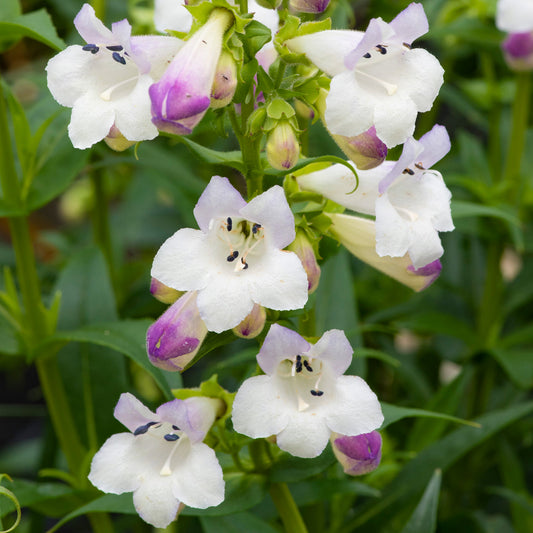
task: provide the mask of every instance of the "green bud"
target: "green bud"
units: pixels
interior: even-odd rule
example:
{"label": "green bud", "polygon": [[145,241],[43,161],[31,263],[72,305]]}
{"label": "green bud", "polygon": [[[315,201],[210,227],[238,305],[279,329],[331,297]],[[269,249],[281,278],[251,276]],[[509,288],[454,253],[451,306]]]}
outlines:
{"label": "green bud", "polygon": [[272,167],[278,170],[289,170],[296,164],[299,158],[300,150],[300,146],[294,130],[288,120],[281,120],[269,134],[266,147],[267,160]]}
{"label": "green bud", "polygon": [[232,101],[237,85],[237,68],[236,63],[232,55],[224,50],[221,54],[217,64],[215,75],[211,91],[211,100],[210,107],[216,109],[226,106]]}

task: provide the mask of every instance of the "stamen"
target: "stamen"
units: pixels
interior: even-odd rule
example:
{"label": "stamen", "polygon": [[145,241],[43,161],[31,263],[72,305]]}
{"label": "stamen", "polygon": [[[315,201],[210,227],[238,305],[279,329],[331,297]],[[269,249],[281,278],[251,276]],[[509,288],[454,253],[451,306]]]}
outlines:
{"label": "stamen", "polygon": [[384,45],[380,44],[377,44],[375,48],[383,55],[384,55],[388,52],[387,51]]}
{"label": "stamen", "polygon": [[368,52],[364,54],[363,57],[369,59],[367,58],[371,58],[371,54]]}
{"label": "stamen", "polygon": [[126,61],[124,57],[122,56],[117,52],[113,52],[112,55],[113,60],[121,64],[126,65]]}
{"label": "stamen", "polygon": [[420,170],[425,170],[425,169],[421,162],[417,162],[419,163],[415,163],[414,166]]}
{"label": "stamen", "polygon": [[134,436],[136,436],[147,433],[150,427],[156,425],[157,423],[158,422],[148,422],[147,424],[140,426],[133,432]]}
{"label": "stamen", "polygon": [[95,54],[99,51],[99,47],[97,45],[93,44],[88,44],[84,46],[83,45],[82,50],[92,52],[90,53]]}
{"label": "stamen", "polygon": [[178,426],[174,425],[172,425],[172,429],[176,431],[180,430],[180,428]]}
{"label": "stamen", "polygon": [[311,395],[320,397],[321,396],[324,394],[323,391],[319,390],[310,390]]}
{"label": "stamen", "polygon": [[177,439],[174,439],[172,434],[168,434],[163,437],[167,440],[169,440],[167,437],[172,437],[170,440],[176,442],[172,449],[163,466],[160,471],[160,476],[170,476],[172,473],[170,466],[171,461],[174,454],[178,448],[183,439],[181,439],[176,435]]}
{"label": "stamen", "polygon": [[405,168],[402,173],[405,174],[414,175],[415,173],[412,169],[408,168]]}
{"label": "stamen", "polygon": [[110,46],[106,46],[107,49],[111,51],[116,51],[118,52],[123,50],[123,47],[120,45],[112,45]]}
{"label": "stamen", "polygon": [[313,370],[308,361],[304,359],[303,364],[305,367],[309,372],[313,372]]}
{"label": "stamen", "polygon": [[230,262],[234,261],[238,256],[239,254],[240,253],[236,250],[235,250],[228,256],[227,257],[227,261]]}
{"label": "stamen", "polygon": [[230,232],[232,231],[232,221],[231,217],[227,217],[227,231]]}
{"label": "stamen", "polygon": [[403,46],[406,48],[410,50],[412,48],[411,45],[405,42],[404,41]]}
{"label": "stamen", "polygon": [[303,368],[302,366],[302,362],[301,361],[297,361],[295,365],[296,372],[298,373],[302,372]]}
{"label": "stamen", "polygon": [[245,270],[247,269],[249,265],[246,262],[244,258],[245,257],[241,257],[241,260],[242,266],[241,270]]}
{"label": "stamen", "polygon": [[171,442],[176,441],[179,439],[179,435],[174,434],[170,433],[171,434],[165,434],[164,437],[165,440]]}
{"label": "stamen", "polygon": [[258,230],[261,229],[262,226],[260,224],[256,223],[254,223],[252,227],[252,232],[253,234],[257,234]]}

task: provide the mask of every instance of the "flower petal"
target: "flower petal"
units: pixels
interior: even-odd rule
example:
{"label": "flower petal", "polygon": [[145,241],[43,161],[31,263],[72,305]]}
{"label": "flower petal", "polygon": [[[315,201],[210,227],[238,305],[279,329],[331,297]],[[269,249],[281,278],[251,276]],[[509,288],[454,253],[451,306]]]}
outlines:
{"label": "flower petal", "polygon": [[340,376],[348,369],[352,360],[353,350],[344,332],[340,330],[334,329],[325,332],[321,338],[311,348],[307,353],[310,357],[317,358],[323,361],[327,361],[329,366],[333,371],[335,375]]}
{"label": "flower petal", "polygon": [[336,384],[334,408],[327,413],[326,422],[331,431],[351,436],[370,432],[380,427],[384,419],[380,405],[376,395],[362,378],[355,376],[341,376],[336,380]]}
{"label": "flower petal", "polygon": [[451,145],[449,136],[445,127],[437,124],[428,132],[419,139],[419,143],[423,146],[424,150],[421,156],[421,161],[426,169],[431,168],[435,163],[439,161],[449,152]]}
{"label": "flower petal", "polygon": [[281,361],[296,355],[308,352],[311,348],[310,344],[296,332],[288,328],[273,323],[266,336],[257,358],[258,363],[262,370],[267,374],[272,375]]}
{"label": "flower petal", "polygon": [[150,476],[146,476],[138,489],[133,493],[133,501],[137,512],[144,521],[158,528],[166,528],[176,517],[180,503],[173,494],[173,476],[167,476],[154,475]]}
{"label": "flower petal", "polygon": [[379,256],[401,257],[405,255],[411,243],[409,232],[409,222],[401,216],[391,203],[387,193],[377,199],[376,204],[376,251]]}
{"label": "flower petal", "polygon": [[408,137],[413,134],[417,115],[417,109],[412,99],[405,95],[397,94],[388,98],[384,98],[375,108],[374,113],[374,123],[377,135],[389,148],[405,142]]}
{"label": "flower petal", "polygon": [[246,206],[246,202],[235,188],[231,184],[227,178],[218,176],[214,176],[205,189],[199,199],[194,209],[194,216],[201,230],[206,234],[209,230],[209,224],[212,219],[230,216],[237,216],[240,209]]}
{"label": "flower petal", "polygon": [[122,393],[114,409],[114,417],[132,432],[133,432],[139,427],[149,422],[158,420],[157,416],[133,395],[129,393]]}
{"label": "flower petal", "polygon": [[87,43],[96,44],[109,44],[114,41],[112,32],[96,17],[95,12],[92,6],[86,3],[85,3],[76,16],[74,20],[74,25],[80,35]]}
{"label": "flower petal", "polygon": [[394,31],[398,39],[402,42],[410,44],[416,39],[429,31],[429,25],[422,3],[411,3],[390,22],[389,24]]}
{"label": "flower petal", "polygon": [[169,30],[180,32],[188,33],[192,27],[193,18],[191,14],[186,8],[183,1],[179,0],[155,0],[154,19],[155,28],[160,32],[165,32]]}
{"label": "flower petal", "polygon": [[496,25],[501,31],[513,33],[528,32],[533,30],[533,2],[521,0],[500,0],[497,2]]}

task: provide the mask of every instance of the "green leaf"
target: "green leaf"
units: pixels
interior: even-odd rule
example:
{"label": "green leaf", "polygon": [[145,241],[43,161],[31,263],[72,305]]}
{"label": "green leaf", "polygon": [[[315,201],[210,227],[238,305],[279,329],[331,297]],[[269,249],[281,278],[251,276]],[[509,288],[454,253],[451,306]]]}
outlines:
{"label": "green leaf", "polygon": [[452,208],[452,217],[455,219],[474,216],[479,217],[488,217],[497,218],[515,226],[520,227],[521,224],[519,219],[515,216],[513,212],[509,212],[503,208],[485,205],[482,205],[471,202],[456,200],[452,200],[451,206]]}
{"label": "green leaf", "polygon": [[[12,502],[15,507],[16,514],[15,521],[8,529],[2,529],[1,533],[8,533],[16,529],[19,524],[21,520],[21,507],[18,500],[12,491],[0,485],[0,499],[6,498]],[[12,480],[5,473],[0,476],[0,482],[5,476],[8,480]]]}
{"label": "green leaf", "polygon": [[252,513],[246,512],[234,514],[230,516],[219,516],[215,517],[201,516],[200,520],[204,533],[241,533],[245,532],[264,533],[279,533],[279,530],[273,527]]}
{"label": "green leaf", "polygon": [[321,477],[317,479],[308,480],[299,483],[291,484],[290,490],[296,502],[299,507],[310,505],[321,502],[328,501],[341,494],[358,495],[375,498],[382,496],[380,491],[361,482],[347,477],[339,479],[325,479]]}
{"label": "green leaf", "polygon": [[58,37],[56,30],[50,17],[45,8],[40,10],[18,16],[8,21],[0,21],[0,34],[4,43],[7,40],[17,40],[23,37],[29,37],[41,42],[57,51],[61,51],[65,46],[64,41]]}
{"label": "green leaf", "polygon": [[185,137],[181,136],[179,140],[190,148],[190,150],[194,153],[204,162],[211,164],[224,165],[235,169],[242,173],[246,170],[242,159],[242,155],[240,151],[235,151],[223,152],[207,148]]}
{"label": "green leaf", "polygon": [[379,350],[368,348],[361,347],[354,348],[353,358],[371,358],[379,360],[388,364],[394,367],[397,367],[401,365],[400,361],[384,352]]}
{"label": "green leaf", "polygon": [[471,421],[456,417],[447,414],[434,412],[421,409],[404,407],[397,406],[383,402],[381,404],[385,419],[385,420],[381,428],[382,429],[402,419],[412,417],[422,417],[435,418],[467,425],[474,427],[479,428],[479,424],[477,422]]}
{"label": "green leaf", "polygon": [[526,389],[533,387],[533,353],[531,349],[524,348],[524,349],[517,348],[513,349],[507,348],[493,348],[489,351],[505,371],[513,382],[520,387]]}
{"label": "green leaf", "polygon": [[138,364],[151,375],[167,398],[173,399],[165,374],[159,369],[151,364],[146,353],[146,331],[153,321],[149,319],[136,319],[113,322],[90,324],[74,330],[56,332],[46,343],[63,342],[75,342],[90,343],[107,347],[127,356]]}
{"label": "green leaf", "polygon": [[408,522],[403,529],[401,533],[435,533],[437,524],[437,513],[441,481],[442,476],[441,472],[438,468],[434,473],[420,501]]}
{"label": "green leaf", "polygon": [[272,37],[270,29],[263,24],[256,20],[252,20],[245,28],[245,37],[242,41],[244,47],[248,58],[252,58],[255,57],[256,53],[267,43],[271,40]]}
{"label": "green leaf", "polygon": [[274,483],[291,482],[300,481],[308,478],[325,470],[335,462],[336,460],[329,445],[318,457],[311,459],[303,459],[284,454],[280,458],[271,469],[269,479]]}
{"label": "green leaf", "polygon": [[20,15],[21,13],[20,3],[19,0],[3,0],[0,4],[0,20],[9,20],[14,18]]}
{"label": "green leaf", "polygon": [[257,474],[253,474],[238,472],[235,472],[224,475],[225,483],[225,500],[218,506],[205,509],[198,509],[187,507],[183,510],[182,514],[192,516],[212,516],[227,515],[246,510],[260,503],[266,495],[267,486],[265,477]]}

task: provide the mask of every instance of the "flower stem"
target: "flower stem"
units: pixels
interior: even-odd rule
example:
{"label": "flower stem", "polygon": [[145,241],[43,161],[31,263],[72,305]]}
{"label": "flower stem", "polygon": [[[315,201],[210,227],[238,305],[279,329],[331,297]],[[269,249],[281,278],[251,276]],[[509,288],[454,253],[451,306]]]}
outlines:
{"label": "flower stem", "polygon": [[307,529],[305,524],[290,492],[289,489],[285,483],[272,483],[269,490],[270,495],[277,509],[285,528],[285,531],[289,533],[307,533]]}
{"label": "flower stem", "polygon": [[508,183],[509,187],[509,195],[512,202],[515,202],[519,197],[521,186],[520,175],[520,171],[527,127],[529,118],[531,85],[531,77],[529,72],[521,72],[516,75],[516,92],[512,112],[512,127],[507,154],[505,168],[503,176],[504,181]]}

